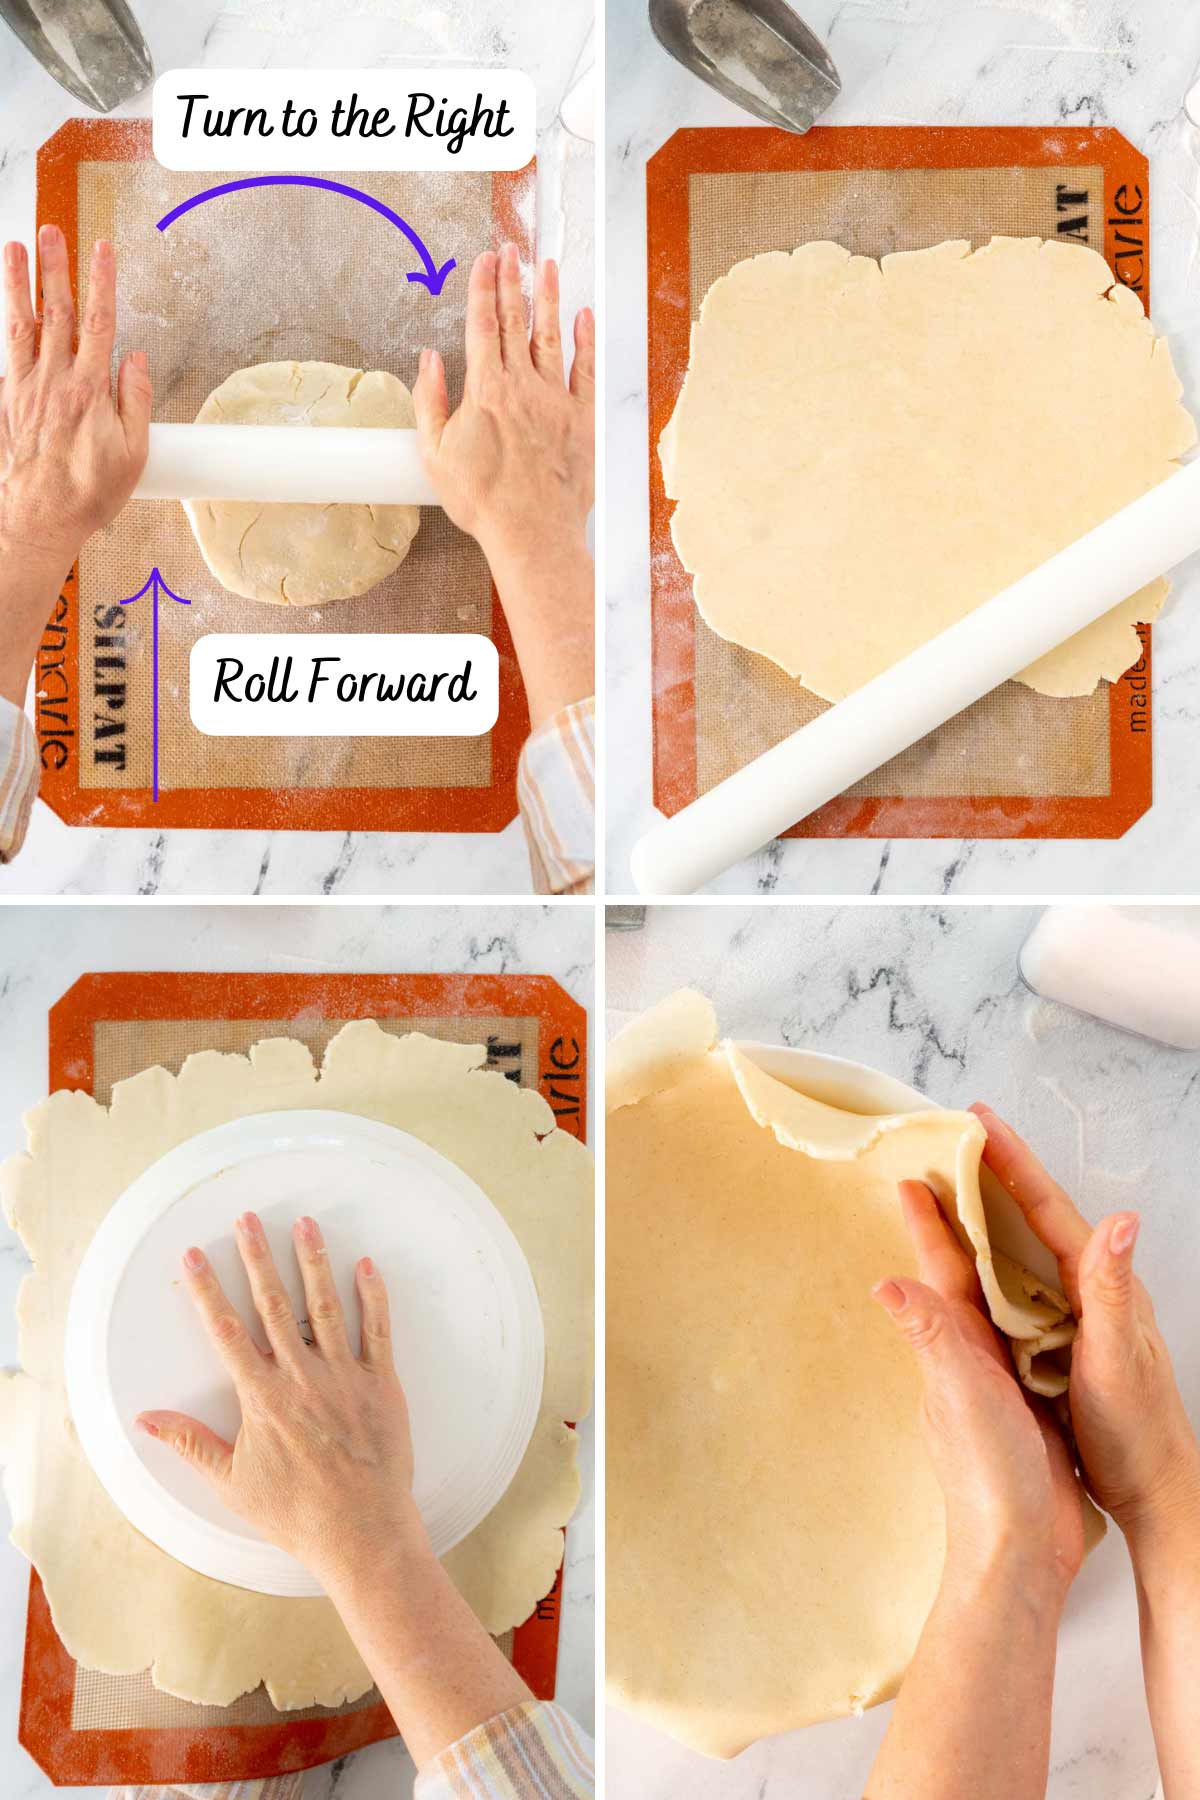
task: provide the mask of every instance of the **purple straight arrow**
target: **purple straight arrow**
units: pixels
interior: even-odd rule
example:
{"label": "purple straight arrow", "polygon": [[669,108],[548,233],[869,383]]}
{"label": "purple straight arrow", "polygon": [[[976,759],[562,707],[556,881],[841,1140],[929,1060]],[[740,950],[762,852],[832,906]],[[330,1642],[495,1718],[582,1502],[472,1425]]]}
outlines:
{"label": "purple straight arrow", "polygon": [[153,691],[152,763],[153,767],[153,801],[158,802],[160,793],[159,778],[159,604],[160,591],[177,603],[189,606],[191,602],[170,589],[155,566],[145,584],[135,594],[120,601],[121,605],[133,604],[153,589],[152,671]]}

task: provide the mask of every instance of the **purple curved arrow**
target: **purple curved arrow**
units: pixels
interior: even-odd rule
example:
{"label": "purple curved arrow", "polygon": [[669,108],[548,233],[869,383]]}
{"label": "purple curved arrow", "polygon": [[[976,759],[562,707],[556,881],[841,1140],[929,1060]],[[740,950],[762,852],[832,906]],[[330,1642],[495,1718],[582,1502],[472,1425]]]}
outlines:
{"label": "purple curved arrow", "polygon": [[134,595],[121,599],[120,605],[133,604],[153,589],[152,675],[153,691],[153,730],[152,743],[153,801],[158,802],[160,793],[159,776],[159,603],[160,591],[181,605],[191,605],[190,601],[172,591],[162,578],[158,568],[154,566],[145,584]]}
{"label": "purple curved arrow", "polygon": [[407,273],[408,282],[424,284],[432,295],[440,294],[447,276],[457,264],[453,257],[439,268],[421,239],[399,215],[375,197],[349,185],[315,176],[280,174],[238,179],[200,192],[178,205],[157,222],[157,229],[163,231],[177,219],[208,200],[234,191],[277,185],[307,186],[324,189],[355,199],[382,215],[405,235],[421,257],[424,271]]}

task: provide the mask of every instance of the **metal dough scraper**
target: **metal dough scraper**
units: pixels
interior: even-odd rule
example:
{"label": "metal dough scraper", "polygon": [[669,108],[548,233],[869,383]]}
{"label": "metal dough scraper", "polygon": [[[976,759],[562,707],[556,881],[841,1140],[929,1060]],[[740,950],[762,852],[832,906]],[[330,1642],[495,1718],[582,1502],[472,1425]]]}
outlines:
{"label": "metal dough scraper", "polygon": [[680,63],[734,103],[768,123],[800,134],[807,131],[841,91],[841,77],[824,47],[786,0],[650,0],[649,21],[660,43]]}
{"label": "metal dough scraper", "polygon": [[124,0],[0,0],[0,16],[53,78],[88,107],[103,114],[136,97],[154,78],[154,66],[146,41]]}

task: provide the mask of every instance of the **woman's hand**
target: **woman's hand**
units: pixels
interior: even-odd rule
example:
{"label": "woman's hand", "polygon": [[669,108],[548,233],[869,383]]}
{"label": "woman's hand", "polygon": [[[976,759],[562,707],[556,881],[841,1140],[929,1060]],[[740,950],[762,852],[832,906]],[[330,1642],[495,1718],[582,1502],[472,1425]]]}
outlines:
{"label": "woman's hand", "polygon": [[489,251],[476,260],[469,279],[466,325],[466,389],[459,409],[450,414],[444,363],[437,351],[423,351],[414,395],[422,453],[443,508],[454,523],[479,541],[490,562],[543,551],[557,556],[566,544],[582,544],[594,495],[594,324],[590,312],[581,312],[575,322],[575,354],[569,382],[565,377],[559,318],[558,270],[551,260],[538,266],[534,294],[532,339],[526,323],[517,247],[507,243],[498,257]]}
{"label": "woman's hand", "polygon": [[361,1316],[361,1350],[353,1349],[321,1235],[313,1219],[300,1219],[293,1233],[314,1343],[303,1338],[257,1217],[250,1212],[237,1221],[237,1241],[270,1349],[261,1350],[230,1303],[202,1252],[191,1248],[183,1259],[188,1287],[237,1391],[243,1423],[233,1446],[195,1419],[168,1410],[143,1413],[137,1423],[170,1445],[212,1483],[228,1506],[303,1564],[320,1581],[382,1693],[418,1769],[475,1727],[532,1698],[527,1687],[497,1648],[435,1557],[412,1497],[413,1453],[405,1398],[393,1366],[387,1297],[383,1281],[368,1258],[355,1265]]}
{"label": "woman's hand", "polygon": [[1080,1325],[1071,1356],[1069,1403],[1078,1448],[1092,1492],[1122,1530],[1131,1554],[1137,1588],[1145,1684],[1164,1791],[1173,1800],[1200,1794],[1200,1743],[1196,1731],[1196,1670],[1200,1660],[1200,1447],[1190,1425],[1148,1294],[1131,1269],[1139,1222],[1136,1213],[1113,1214],[1093,1230],[1019,1137],[985,1105],[972,1107],[987,1129],[986,1161],[1017,1203],[1035,1234],[1057,1258],[1063,1288]]}
{"label": "woman's hand", "polygon": [[40,350],[24,245],[8,242],[3,253],[8,371],[0,384],[0,696],[21,707],[41,636],[65,580],[87,537],[114,517],[131,494],[146,460],[152,395],[144,353],[134,353],[121,364],[114,403],[110,368],[115,332],[115,261],[111,244],[98,242],[93,252],[88,294],[76,352],[73,346],[75,320],[65,241],[57,227],[43,226],[39,235],[43,282],[43,312]]}
{"label": "woman's hand", "polygon": [[1028,1579],[1045,1579],[1052,1592],[1063,1596],[1078,1570],[1084,1553],[1081,1491],[1068,1446],[1048,1411],[1021,1389],[1005,1344],[988,1319],[973,1263],[943,1216],[932,1192],[920,1182],[901,1183],[900,1196],[922,1280],[894,1279],[881,1283],[874,1294],[892,1315],[916,1353],[923,1378],[925,1436],[946,1503],[948,1579],[964,1574],[972,1580],[999,1562],[1028,1570]]}
{"label": "woman's hand", "polygon": [[249,1212],[237,1222],[238,1245],[270,1349],[261,1350],[226,1296],[202,1251],[190,1248],[183,1262],[188,1288],[235,1387],[242,1411],[242,1428],[232,1446],[199,1421],[169,1410],[143,1413],[138,1425],[165,1442],[210,1481],[231,1509],[330,1586],[346,1569],[388,1566],[398,1541],[426,1543],[412,1495],[413,1455],[405,1398],[393,1366],[387,1291],[369,1258],[355,1265],[361,1311],[361,1349],[352,1347],[320,1230],[312,1219],[300,1219],[293,1233],[314,1343],[306,1343],[257,1216]]}
{"label": "woman's hand", "polygon": [[1007,1350],[988,1320],[973,1265],[926,1186],[910,1181],[899,1189],[922,1280],[885,1280],[875,1291],[912,1345],[922,1370],[926,1440],[945,1498],[947,1534],[946,1570],[865,1791],[875,1800],[1043,1800],[1046,1789],[1057,1634],[1063,1601],[1083,1556],[1082,1496],[1070,1452],[1046,1410],[1018,1386]]}
{"label": "woman's hand", "polygon": [[450,414],[444,366],[437,351],[424,351],[414,395],[423,460],[449,519],[477,539],[486,557],[513,637],[534,729],[594,692],[595,581],[585,531],[594,493],[595,326],[590,310],[579,313],[574,325],[575,353],[569,381],[565,377],[559,321],[558,273],[553,261],[540,264],[535,282],[532,339],[526,324],[517,247],[479,256],[470,275],[466,323],[466,388],[458,410]]}
{"label": "woman's hand", "polygon": [[1185,1411],[1165,1343],[1158,1329],[1149,1295],[1132,1271],[1133,1253],[1140,1221],[1135,1213],[1119,1213],[1103,1220],[1094,1230],[1017,1134],[982,1103],[972,1108],[988,1131],[985,1161],[1015,1200],[1036,1235],[1057,1258],[1063,1288],[1080,1326],[1072,1351],[1069,1397],[1072,1425],[1088,1482],[1097,1500],[1126,1534],[1187,1514],[1200,1525],[1200,1448]]}
{"label": "woman's hand", "polygon": [[0,548],[6,555],[35,556],[68,570],[88,536],[111,521],[132,493],[146,461],[152,397],[145,353],[133,352],[121,364],[114,401],[111,366],[116,324],[116,266],[112,244],[101,240],[92,252],[87,300],[74,349],[75,317],[65,240],[57,226],[43,226],[39,235],[43,289],[42,335],[39,349],[26,250],[17,241],[5,245],[4,260],[8,362],[0,394]]}

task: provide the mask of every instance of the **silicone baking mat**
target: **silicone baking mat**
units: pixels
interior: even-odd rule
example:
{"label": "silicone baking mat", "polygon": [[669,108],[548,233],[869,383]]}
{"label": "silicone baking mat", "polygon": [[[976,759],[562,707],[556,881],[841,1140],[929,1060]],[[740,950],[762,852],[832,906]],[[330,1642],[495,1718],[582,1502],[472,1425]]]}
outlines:
{"label": "silicone baking mat", "polygon": [[[1103,251],[1117,276],[1149,303],[1148,164],[1117,132],[1107,129],[817,127],[803,137],[766,128],[679,130],[648,163],[649,433],[655,804],[671,815],[827,707],[768,660],[716,637],[695,612],[689,578],[675,553],[657,448],[687,370],[690,326],[711,283],[743,258],[825,237],[872,257],[962,237],[979,246],[994,234],[1045,237],[1089,245]],[[1148,809],[1152,798],[1151,633],[1143,627],[1143,658],[1119,681],[1084,699],[1053,700],[1009,682],[810,817],[787,835],[818,837],[1117,837]]]}
{"label": "silicone baking mat", "polygon": [[[425,507],[412,549],[398,570],[364,596],[318,607],[273,606],[232,596],[209,574],[179,503],[136,501],[86,544],[45,635],[39,660],[38,709],[43,797],[67,823],[100,826],[497,832],[516,814],[515,771],[529,718],[510,636],[482,552],[435,507]],[[214,184],[213,177],[165,171],[152,159],[150,121],[71,120],[38,151],[37,217],[64,228],[75,282],[98,236],[113,240],[118,258],[118,357],[134,347],[148,351],[158,422],[191,422],[208,393],[239,367],[275,360],[316,360],[394,372],[411,387],[422,346],[441,349],[453,398],[461,391],[466,274],[477,251],[511,238],[531,257],[535,174],[356,175],[353,183],[414,224],[439,260],[458,259],[439,297],[405,278],[418,255],[395,227],[353,199],[305,187],[266,187],[215,197],[159,232],[155,223],[180,202]],[[481,632],[492,636],[500,655],[500,717],[491,734],[462,738],[250,738],[205,736],[192,725],[188,709],[188,657],[196,638],[212,632]],[[154,566],[189,606],[160,601],[160,798],[153,799],[153,600],[118,605],[144,585]]]}
{"label": "silicone baking mat", "polygon": [[[369,1016],[397,1035],[413,1029],[455,1041],[487,1044],[488,1066],[544,1094],[563,1130],[585,1137],[587,1081],[587,1015],[551,978],[530,976],[114,973],[83,976],[50,1011],[49,1087],[83,1089],[107,1104],[114,1083],[156,1062],[173,1071],[196,1049],[244,1052],[260,1038],[283,1034],[303,1039],[317,1058],[344,1022]],[[40,1579],[31,1573],[18,1739],[55,1785],[245,1779],[310,1767],[396,1734],[391,1716],[375,1692],[347,1707],[278,1713],[260,1688],[228,1708],[199,1707],[156,1691],[147,1673],[119,1678],[80,1668],[55,1633]],[[499,1643],[538,1698],[554,1696],[561,1600],[561,1575],[531,1618]]]}

